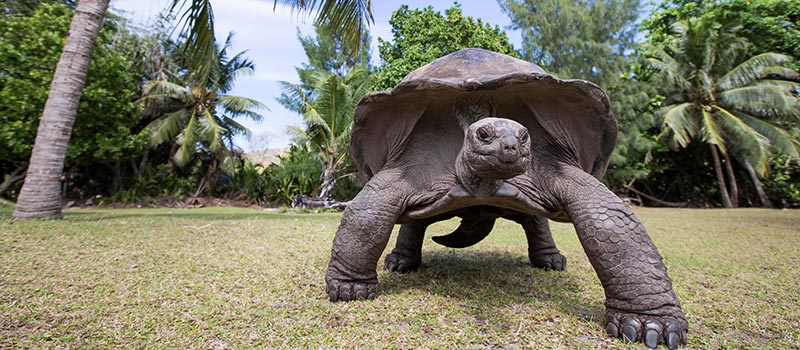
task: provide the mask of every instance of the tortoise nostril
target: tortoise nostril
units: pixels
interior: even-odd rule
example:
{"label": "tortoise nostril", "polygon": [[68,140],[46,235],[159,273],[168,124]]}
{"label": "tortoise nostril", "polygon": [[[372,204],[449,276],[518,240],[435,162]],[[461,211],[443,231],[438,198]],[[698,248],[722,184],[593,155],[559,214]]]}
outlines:
{"label": "tortoise nostril", "polygon": [[504,152],[516,152],[519,146],[516,138],[508,137],[504,137],[504,138],[501,142],[501,147]]}

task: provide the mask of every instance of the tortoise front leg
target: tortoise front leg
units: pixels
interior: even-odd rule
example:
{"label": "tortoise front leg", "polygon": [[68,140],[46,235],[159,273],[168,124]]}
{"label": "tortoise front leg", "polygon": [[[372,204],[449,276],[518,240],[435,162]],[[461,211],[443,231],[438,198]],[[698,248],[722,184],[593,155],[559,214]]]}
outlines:
{"label": "tortoise front leg", "polygon": [[560,168],[553,184],[554,194],[573,223],[583,247],[605,290],[606,298],[606,331],[613,337],[620,337],[629,341],[641,341],[651,348],[664,342],[671,350],[686,342],[687,324],[661,256],[649,237],[643,225],[628,207],[599,181],[576,167],[565,166]]}
{"label": "tortoise front leg", "polygon": [[334,239],[328,269],[325,276],[328,294],[331,301],[345,301],[367,299],[374,299],[377,295],[377,263],[389,239],[393,226],[403,209],[404,196],[400,182],[389,176],[379,173],[369,181],[361,191],[351,202],[345,210]]}
{"label": "tortoise front leg", "polygon": [[534,267],[550,270],[562,271],[566,269],[566,257],[560,253],[554,242],[547,218],[528,214],[517,214],[505,217],[519,223],[523,228],[527,239],[529,260]]}

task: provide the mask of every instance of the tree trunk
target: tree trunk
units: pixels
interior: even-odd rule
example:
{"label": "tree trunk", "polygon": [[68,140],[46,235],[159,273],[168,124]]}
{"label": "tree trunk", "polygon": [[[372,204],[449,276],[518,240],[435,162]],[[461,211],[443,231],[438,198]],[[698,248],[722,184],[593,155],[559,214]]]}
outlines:
{"label": "tree trunk", "polygon": [[760,203],[762,207],[768,208],[772,208],[772,204],[768,199],[755,171],[749,163],[745,163],[745,168],[748,174],[750,179],[754,186]]}
{"label": "tree trunk", "polygon": [[728,208],[733,208],[727,189],[724,176],[717,149],[717,146],[713,144],[709,144],[714,164],[714,166],[723,207]]}
{"label": "tree trunk", "polygon": [[67,147],[76,115],[79,101],[88,71],[95,42],[103,23],[109,0],[79,0],[70,27],[66,42],[55,71],[48,96],[39,125],[26,176],[12,217],[18,220],[41,218],[56,218],[61,216],[62,203],[61,190],[61,179]]}
{"label": "tree trunk", "polygon": [[322,182],[320,186],[320,192],[318,198],[324,201],[331,201],[331,194],[336,182],[334,163],[335,159],[333,151],[329,151],[328,158],[323,167],[322,176]]}
{"label": "tree trunk", "polygon": [[725,168],[728,179],[728,186],[730,198],[732,203],[733,207],[738,207],[739,191],[737,182],[730,158],[727,153],[723,153],[723,157],[725,162]]}
{"label": "tree trunk", "polygon": [[209,163],[206,172],[205,181],[206,185],[205,194],[206,196],[213,197],[213,190],[219,178],[219,171],[220,163],[218,159],[216,154],[212,154],[212,158]]}

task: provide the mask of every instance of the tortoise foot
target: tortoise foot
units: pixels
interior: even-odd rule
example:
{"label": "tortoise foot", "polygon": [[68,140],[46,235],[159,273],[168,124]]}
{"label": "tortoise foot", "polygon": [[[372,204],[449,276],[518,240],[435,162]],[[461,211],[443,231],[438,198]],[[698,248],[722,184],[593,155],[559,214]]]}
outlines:
{"label": "tortoise foot", "polygon": [[404,273],[416,271],[420,268],[421,259],[408,256],[398,252],[393,252],[387,255],[385,259],[384,270],[394,272]]}
{"label": "tortoise foot", "polygon": [[375,299],[377,295],[377,283],[353,282],[334,280],[327,280],[327,293],[331,302],[360,300]]}
{"label": "tortoise foot", "polygon": [[610,308],[606,310],[606,330],[609,336],[622,339],[627,342],[642,342],[649,348],[655,348],[660,344],[664,344],[670,349],[676,349],[681,345],[685,345],[688,329],[688,325],[680,309],[675,307],[663,307],[659,309],[648,311],[650,314],[642,314],[623,311]]}
{"label": "tortoise foot", "polygon": [[566,257],[559,253],[552,253],[550,254],[544,254],[534,255],[530,257],[530,262],[534,267],[549,270],[562,271],[566,270],[567,262]]}

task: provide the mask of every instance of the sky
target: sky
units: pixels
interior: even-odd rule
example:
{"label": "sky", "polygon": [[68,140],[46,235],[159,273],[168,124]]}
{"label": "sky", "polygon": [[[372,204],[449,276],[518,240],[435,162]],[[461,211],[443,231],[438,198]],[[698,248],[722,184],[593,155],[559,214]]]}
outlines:
{"label": "sky", "polygon": [[[247,152],[269,148],[287,148],[291,140],[286,130],[289,125],[302,126],[302,117],[283,108],[275,99],[281,93],[278,81],[299,82],[295,67],[308,62],[304,51],[297,38],[298,29],[305,35],[313,35],[312,17],[294,15],[288,7],[279,6],[273,11],[273,0],[220,0],[211,2],[214,13],[217,41],[224,41],[229,32],[234,32],[233,46],[228,52],[235,53],[246,50],[245,56],[255,63],[255,73],[251,76],[240,76],[230,94],[256,99],[270,108],[259,112],[265,117],[258,123],[240,118],[236,120],[252,130],[249,139],[241,137],[235,140],[236,144]],[[372,65],[380,64],[377,47],[378,39],[391,40],[391,29],[389,22],[392,12],[405,3],[412,9],[432,6],[444,15],[444,10],[453,6],[453,1],[424,1],[410,0],[402,1],[373,1],[373,16],[375,21],[370,28],[372,39]],[[509,38],[516,48],[520,47],[521,37],[519,32],[509,30],[510,20],[495,0],[460,0],[463,15],[482,19],[486,23],[499,26],[507,31]],[[130,19],[136,24],[144,26],[168,6],[172,0],[111,0],[111,10]]]}

